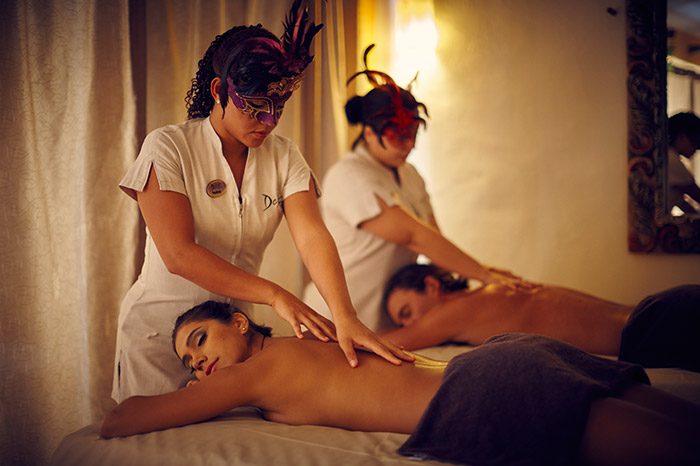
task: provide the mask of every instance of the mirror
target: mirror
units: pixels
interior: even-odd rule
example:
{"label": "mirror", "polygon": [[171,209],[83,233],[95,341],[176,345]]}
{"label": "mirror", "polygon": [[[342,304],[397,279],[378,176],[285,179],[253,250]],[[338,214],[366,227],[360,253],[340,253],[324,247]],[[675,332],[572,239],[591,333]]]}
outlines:
{"label": "mirror", "polygon": [[[700,148],[700,87],[700,3],[696,0],[668,0],[666,25],[668,30],[667,53],[668,64],[667,73],[667,114],[670,118],[668,125],[667,199],[667,208],[672,216],[688,215],[700,217],[700,157],[697,156],[696,149]],[[682,133],[674,141],[674,133]]]}
{"label": "mirror", "polygon": [[626,0],[627,27],[628,103],[628,249],[633,252],[656,253],[700,253],[700,215],[672,215],[667,205],[667,133],[667,54],[666,1]]}

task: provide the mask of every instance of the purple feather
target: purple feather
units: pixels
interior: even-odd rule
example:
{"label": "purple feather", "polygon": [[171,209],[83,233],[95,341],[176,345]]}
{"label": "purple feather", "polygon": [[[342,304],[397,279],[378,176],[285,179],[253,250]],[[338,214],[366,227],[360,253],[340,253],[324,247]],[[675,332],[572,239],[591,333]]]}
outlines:
{"label": "purple feather", "polygon": [[281,45],[285,67],[291,72],[296,74],[301,73],[312,60],[313,56],[309,54],[311,43],[314,37],[320,30],[324,26],[321,24],[317,25],[310,21],[307,7],[302,5],[303,0],[295,0],[284,22],[284,32],[281,38]]}

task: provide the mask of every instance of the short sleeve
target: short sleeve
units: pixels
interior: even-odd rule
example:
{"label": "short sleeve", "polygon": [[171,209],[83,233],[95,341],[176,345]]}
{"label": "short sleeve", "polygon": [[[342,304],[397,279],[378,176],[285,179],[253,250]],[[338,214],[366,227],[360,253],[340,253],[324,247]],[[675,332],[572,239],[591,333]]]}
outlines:
{"label": "short sleeve", "polygon": [[310,178],[313,178],[316,188],[316,196],[319,197],[321,195],[320,186],[316,177],[299,150],[298,147],[290,142],[287,160],[287,170],[282,189],[282,195],[284,199],[295,193],[300,192],[308,191]]}
{"label": "short sleeve", "polygon": [[161,191],[172,191],[187,195],[183,174],[182,163],[179,152],[175,143],[169,135],[160,130],[155,130],[148,135],[144,141],[139,155],[122,179],[119,185],[126,194],[136,199],[136,192],[142,192],[147,182],[151,167],[154,167]]}

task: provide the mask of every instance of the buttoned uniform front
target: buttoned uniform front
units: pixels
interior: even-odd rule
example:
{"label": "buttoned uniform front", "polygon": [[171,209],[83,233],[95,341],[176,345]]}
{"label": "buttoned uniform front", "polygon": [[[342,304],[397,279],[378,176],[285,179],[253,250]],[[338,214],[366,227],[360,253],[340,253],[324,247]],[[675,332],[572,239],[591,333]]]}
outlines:
{"label": "buttoned uniform front", "polygon": [[[324,178],[321,205],[322,214],[327,227],[335,240],[343,267],[351,299],[359,318],[366,326],[375,331],[381,331],[392,327],[390,320],[380,309],[384,284],[398,268],[416,261],[418,255],[405,247],[385,240],[360,228],[360,224],[379,215],[382,211],[376,197],[380,198],[389,206],[401,206],[408,212],[426,223],[434,215],[424,181],[414,166],[409,163],[402,164],[397,170],[399,182],[395,179],[394,174],[371,155],[361,144],[355,150],[332,166]],[[309,283],[304,292],[304,300],[310,307],[328,318],[332,318],[330,311],[313,283]]]}
{"label": "buttoned uniform front", "polygon": [[[297,147],[287,138],[270,134],[259,147],[249,149],[240,193],[222,150],[221,143],[208,117],[163,127],[152,132],[147,136],[137,159],[119,184],[133,198],[145,187],[151,168],[155,170],[161,190],[178,192],[188,197],[193,215],[195,242],[227,261],[252,274],[258,274],[264,251],[271,240],[283,216],[283,200],[294,193],[308,190],[312,173]],[[178,389],[189,377],[189,373],[181,364],[172,349],[171,334],[176,317],[193,306],[210,299],[230,302],[243,310],[250,309],[250,304],[236,301],[210,292],[179,276],[168,271],[147,228],[144,263],[140,275],[123,300],[119,317],[112,397],[118,402],[130,396],[158,394]]]}

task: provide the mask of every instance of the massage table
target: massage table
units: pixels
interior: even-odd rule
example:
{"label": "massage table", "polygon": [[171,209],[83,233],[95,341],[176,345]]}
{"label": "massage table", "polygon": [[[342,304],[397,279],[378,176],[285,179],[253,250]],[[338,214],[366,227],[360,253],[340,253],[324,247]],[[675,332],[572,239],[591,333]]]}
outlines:
{"label": "massage table", "polygon": [[[318,466],[333,465],[353,466],[392,465],[415,465],[417,461],[399,456],[395,451],[408,437],[403,434],[376,432],[361,432],[329,427],[313,426],[292,426],[263,420],[258,410],[251,408],[239,408],[206,422],[124,438],[102,439],[99,435],[100,423],[92,424],[66,436],[53,454],[50,465],[57,466],[82,465],[118,466],[129,464],[140,465],[155,465],[159,464],[197,466],[232,465],[249,466],[288,465]],[[646,369],[653,386],[700,404],[700,373],[664,368],[665,369]],[[473,347],[463,345],[445,345],[416,351],[431,358],[446,360]],[[424,466],[447,464],[434,461],[421,461]]]}

